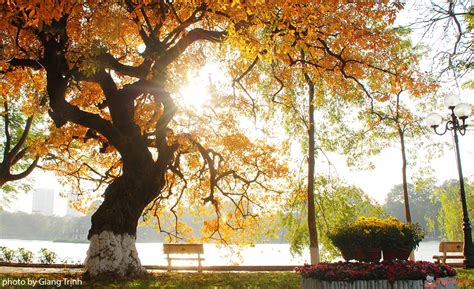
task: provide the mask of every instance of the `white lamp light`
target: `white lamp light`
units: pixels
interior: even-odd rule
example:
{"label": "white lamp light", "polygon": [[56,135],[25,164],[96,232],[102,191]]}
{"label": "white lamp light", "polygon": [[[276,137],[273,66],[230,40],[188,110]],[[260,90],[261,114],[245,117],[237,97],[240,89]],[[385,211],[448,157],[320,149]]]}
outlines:
{"label": "white lamp light", "polygon": [[431,127],[435,127],[438,126],[442,123],[442,117],[440,114],[436,113],[430,113],[426,118],[425,122]]}
{"label": "white lamp light", "polygon": [[455,107],[456,105],[460,103],[460,98],[458,96],[454,95],[447,95],[444,100],[445,101],[445,105],[449,108]]}
{"label": "white lamp light", "polygon": [[466,117],[464,118],[466,118],[470,116],[472,112],[472,109],[470,105],[466,103],[459,103],[459,104],[455,106],[454,111],[455,115],[460,118]]}

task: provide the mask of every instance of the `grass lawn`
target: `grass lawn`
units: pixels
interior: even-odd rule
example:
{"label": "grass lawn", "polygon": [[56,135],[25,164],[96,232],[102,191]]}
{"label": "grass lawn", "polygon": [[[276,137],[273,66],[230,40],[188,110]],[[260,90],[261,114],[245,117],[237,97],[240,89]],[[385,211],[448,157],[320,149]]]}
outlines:
{"label": "grass lawn", "polygon": [[474,270],[470,269],[472,270],[457,269],[458,274],[457,279],[458,277],[458,289],[469,289],[474,288]]}
{"label": "grass lawn", "polygon": [[[229,289],[295,289],[300,288],[300,278],[298,274],[292,272],[276,273],[205,273],[184,272],[180,273],[157,273],[153,274],[147,279],[131,280],[127,281],[97,282],[89,282],[83,281],[82,285],[72,286],[70,284],[76,280],[80,280],[80,275],[76,274],[30,274],[26,275],[12,274],[0,275],[0,288],[32,288],[32,282],[36,281],[34,288],[59,288],[57,283],[62,282],[61,288],[155,288],[192,289],[196,288]],[[468,270],[458,269],[458,289],[469,289],[474,288],[474,270]],[[65,283],[64,279],[68,280],[69,284]],[[39,285],[40,281],[44,285]]]}
{"label": "grass lawn", "polygon": [[[32,282],[37,281],[34,288],[58,288],[57,283],[62,282],[61,288],[156,288],[191,289],[195,288],[230,289],[238,288],[239,289],[249,288],[256,289],[296,289],[300,287],[300,278],[298,274],[292,272],[276,273],[184,273],[159,273],[153,274],[149,279],[144,279],[125,281],[99,282],[89,282],[83,281],[82,285],[74,286],[70,286],[73,281],[78,279],[81,275],[56,274],[0,275],[0,288],[31,288]],[[64,278],[68,280],[70,284],[65,284]],[[41,280],[44,285],[38,285]],[[25,285],[15,285],[20,282]],[[12,285],[13,281],[18,283]],[[45,282],[51,283],[46,285]]]}

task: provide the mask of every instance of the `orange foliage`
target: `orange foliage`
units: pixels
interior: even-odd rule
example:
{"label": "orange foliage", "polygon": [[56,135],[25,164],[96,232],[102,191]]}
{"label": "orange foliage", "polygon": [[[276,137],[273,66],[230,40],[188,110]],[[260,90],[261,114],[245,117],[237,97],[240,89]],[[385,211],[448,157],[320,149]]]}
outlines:
{"label": "orange foliage", "polygon": [[[68,182],[79,192],[81,181],[88,181],[88,191],[99,190],[123,174],[125,155],[138,152],[144,143],[148,150],[142,153],[143,159],[151,157],[164,171],[166,186],[159,189],[146,210],[146,215],[154,215],[171,221],[190,206],[205,216],[210,207],[216,215],[206,217],[202,232],[214,238],[233,239],[233,233],[244,227],[258,232],[258,215],[267,216],[273,214],[287,183],[288,167],[280,146],[268,143],[266,133],[271,133],[271,129],[253,137],[242,123],[242,119],[256,123],[265,119],[257,115],[269,111],[258,96],[252,97],[253,92],[229,94],[230,85],[221,87],[213,98],[213,103],[194,112],[173,106],[189,70],[201,66],[209,56],[222,55],[230,66],[229,71],[241,88],[264,83],[269,78],[275,85],[294,86],[302,81],[295,73],[304,70],[330,90],[329,95],[342,95],[349,100],[366,97],[382,83],[392,81],[393,77],[411,89],[420,90],[419,86],[410,84],[412,76],[396,56],[399,38],[390,27],[399,8],[389,1],[285,1],[281,0],[233,1],[62,1],[42,0],[28,1],[0,0],[0,28],[5,36],[1,43],[3,57],[0,69],[12,84],[24,82],[25,72],[36,71],[33,78],[37,87],[44,87],[46,79],[62,85],[47,84],[52,118],[59,129],[52,129],[51,143],[55,146],[49,153],[53,158],[45,167],[69,177]],[[264,74],[254,69],[242,75],[256,57],[267,69]],[[177,231],[187,236],[193,235],[178,222]],[[202,45],[203,41],[223,43],[218,47]],[[171,151],[169,159],[162,161],[165,149]],[[58,67],[51,65],[55,60],[60,64],[60,75],[56,75]],[[61,85],[66,86],[63,95],[58,95]],[[57,49],[52,53],[49,47],[52,42]],[[24,106],[27,113],[32,107]]]}

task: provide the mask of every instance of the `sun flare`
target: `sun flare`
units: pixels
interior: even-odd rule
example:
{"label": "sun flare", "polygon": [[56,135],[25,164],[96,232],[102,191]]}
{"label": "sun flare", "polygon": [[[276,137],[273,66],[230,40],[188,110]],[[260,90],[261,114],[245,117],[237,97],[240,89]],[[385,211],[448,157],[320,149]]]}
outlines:
{"label": "sun flare", "polygon": [[184,106],[188,108],[197,109],[201,109],[211,102],[211,87],[224,80],[226,76],[226,74],[222,67],[216,63],[210,62],[203,66],[200,70],[191,72],[188,76],[187,84],[179,92],[180,96]]}

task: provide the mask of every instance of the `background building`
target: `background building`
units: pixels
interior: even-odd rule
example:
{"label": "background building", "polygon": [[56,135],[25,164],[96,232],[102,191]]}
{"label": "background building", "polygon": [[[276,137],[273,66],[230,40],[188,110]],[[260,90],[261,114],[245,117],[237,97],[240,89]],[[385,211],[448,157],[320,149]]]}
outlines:
{"label": "background building", "polygon": [[54,190],[52,189],[46,189],[42,188],[44,189],[37,189],[33,194],[32,209],[32,213],[35,214],[40,214],[49,216],[54,214]]}

